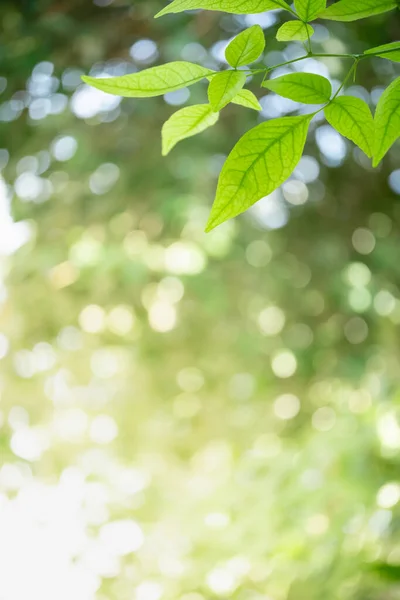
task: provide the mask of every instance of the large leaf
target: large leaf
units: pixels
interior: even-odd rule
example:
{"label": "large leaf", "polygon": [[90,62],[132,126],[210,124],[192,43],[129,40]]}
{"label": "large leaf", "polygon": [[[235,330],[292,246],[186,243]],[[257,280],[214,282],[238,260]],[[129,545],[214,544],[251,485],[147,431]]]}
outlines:
{"label": "large leaf", "polygon": [[255,25],[242,32],[234,38],[226,48],[225,54],[227,62],[234,68],[250,64],[258,59],[264,50],[265,46],[265,42],[264,33],[262,29],[259,25]]}
{"label": "large leaf", "polygon": [[252,14],[280,8],[288,9],[288,4],[283,0],[174,0],[157,14],[156,17],[160,17],[167,14],[199,9],[219,11],[236,14]]}
{"label": "large leaf", "polygon": [[374,142],[374,121],[370,110],[367,104],[362,100],[358,98],[349,96],[340,96],[325,108],[325,116],[328,121],[338,132],[352,141],[364,151],[367,156],[372,157]]}
{"label": "large leaf", "polygon": [[296,40],[299,41],[305,41],[309,38],[311,38],[314,33],[314,30],[311,26],[300,21],[288,21],[281,26],[278,30],[275,38],[279,41],[284,42]]}
{"label": "large leaf", "polygon": [[262,108],[256,96],[251,91],[246,89],[242,89],[231,101],[233,103],[248,108],[258,111],[260,111]]}
{"label": "large leaf", "polygon": [[306,22],[314,20],[326,7],[326,0],[294,0],[295,10],[302,20]]}
{"label": "large leaf", "polygon": [[304,116],[279,118],[260,124],[245,134],[237,143],[228,157],[221,171],[216,196],[206,230],[209,231],[223,222],[243,212],[257,201],[271,193],[283,183],[291,174],[301,157],[306,139],[309,124],[312,116]]}
{"label": "large leaf", "polygon": [[286,98],[307,104],[319,104],[328,102],[330,98],[332,90],[329,80],[320,75],[305,73],[293,73],[263,82],[263,86]]}
{"label": "large leaf", "polygon": [[398,6],[397,0],[340,0],[338,3],[334,4],[320,14],[319,17],[325,19],[341,21],[352,21],[390,11]]}
{"label": "large leaf", "polygon": [[219,113],[213,111],[212,107],[208,104],[202,104],[200,105],[195,105],[183,108],[172,115],[164,124],[162,128],[162,155],[167,155],[178,142],[184,139],[195,135],[214,125],[218,121]]}
{"label": "large leaf", "polygon": [[375,148],[373,165],[377,166],[393,144],[397,140],[400,135],[400,76],[384,91],[378,103],[375,115]]}
{"label": "large leaf", "polygon": [[208,93],[209,102],[215,111],[219,111],[230,102],[238,93],[244,85],[246,81],[246,75],[244,71],[227,70],[216,74],[212,78],[209,86]]}
{"label": "large leaf", "polygon": [[396,62],[400,62],[400,41],[390,43],[369,49],[363,54],[373,54],[386,59]]}
{"label": "large leaf", "polygon": [[103,78],[96,78],[83,75],[82,80],[86,83],[105,92],[126,97],[151,97],[165,94],[165,93],[189,86],[212,74],[214,72],[197,64],[181,61],[176,61],[141,71],[137,73],[117,77]]}

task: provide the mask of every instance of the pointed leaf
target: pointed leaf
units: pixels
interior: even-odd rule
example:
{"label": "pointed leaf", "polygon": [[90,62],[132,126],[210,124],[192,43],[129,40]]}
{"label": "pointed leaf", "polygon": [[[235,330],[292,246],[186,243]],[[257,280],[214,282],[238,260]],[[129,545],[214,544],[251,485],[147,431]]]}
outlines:
{"label": "pointed leaf", "polygon": [[259,25],[255,25],[242,32],[234,38],[226,48],[225,54],[227,62],[234,68],[250,64],[256,61],[264,51],[265,45],[264,33],[262,29]]}
{"label": "pointed leaf", "polygon": [[214,75],[209,85],[208,94],[209,101],[214,111],[219,111],[230,102],[234,98],[244,85],[246,81],[246,73],[242,71],[226,70],[228,71],[223,71]]}
{"label": "pointed leaf", "polygon": [[349,139],[362,149],[367,156],[372,157],[373,152],[374,132],[374,124],[371,112],[367,104],[362,100],[358,98],[349,96],[339,96],[330,104],[324,110],[327,121],[341,134]]}
{"label": "pointed leaf", "polygon": [[117,77],[103,78],[98,78],[83,76],[82,80],[86,83],[105,92],[126,97],[151,97],[165,94],[165,93],[189,86],[212,74],[212,70],[206,68],[196,64],[183,61],[177,61],[154,67],[135,73]]}
{"label": "pointed leaf", "polygon": [[288,21],[281,26],[278,30],[275,38],[279,41],[284,42],[296,40],[299,41],[305,41],[314,34],[314,30],[311,26],[300,21]]}
{"label": "pointed leaf", "polygon": [[232,100],[231,102],[238,105],[258,111],[263,110],[256,96],[251,91],[246,89],[242,89]]}
{"label": "pointed leaf", "polygon": [[312,115],[296,117],[284,117],[265,122],[257,126],[245,134],[238,142],[228,157],[221,171],[216,196],[206,230],[209,231],[223,222],[243,212],[257,201],[273,192],[277,188],[288,178],[296,166],[301,157],[306,139],[308,128]]}
{"label": "pointed leaf", "polygon": [[397,0],[341,0],[335,4],[334,4],[320,14],[319,17],[325,19],[341,21],[352,21],[379,14],[392,10],[398,6]]}
{"label": "pointed leaf", "polygon": [[299,16],[303,21],[308,22],[316,19],[319,14],[326,8],[326,0],[294,0],[294,3],[296,11]]}
{"label": "pointed leaf", "polygon": [[396,62],[400,62],[400,41],[390,43],[369,49],[363,54],[371,54]]}
{"label": "pointed leaf", "polygon": [[198,9],[218,11],[235,14],[253,14],[281,8],[288,9],[288,5],[285,0],[174,0],[157,14],[155,18],[172,13],[179,13],[188,10],[198,10]]}
{"label": "pointed leaf", "polygon": [[397,140],[400,135],[400,76],[388,87],[382,95],[378,103],[375,115],[375,148],[373,165],[377,166],[393,144]]}
{"label": "pointed leaf", "polygon": [[164,124],[162,128],[162,155],[167,155],[178,142],[184,139],[195,135],[214,125],[218,120],[219,116],[219,112],[214,112],[209,104],[203,104],[201,105],[195,105],[183,108],[172,115]]}
{"label": "pointed leaf", "polygon": [[263,86],[284,97],[299,102],[307,104],[319,104],[328,102],[330,98],[332,90],[329,80],[319,75],[306,73],[293,73],[263,82]]}

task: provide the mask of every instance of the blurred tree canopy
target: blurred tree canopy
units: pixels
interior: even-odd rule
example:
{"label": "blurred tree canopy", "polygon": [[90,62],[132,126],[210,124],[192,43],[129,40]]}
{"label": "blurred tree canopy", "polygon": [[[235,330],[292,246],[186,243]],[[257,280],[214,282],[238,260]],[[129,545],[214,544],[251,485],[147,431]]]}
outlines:
{"label": "blurred tree canopy", "polygon": [[[398,258],[400,227],[400,145],[395,145],[378,170],[321,118],[315,125],[304,155],[291,180],[243,216],[207,234],[203,233],[220,167],[238,137],[261,120],[296,112],[296,105],[263,90],[261,115],[230,105],[214,129],[179,145],[166,159],[161,158],[160,127],[177,105],[205,100],[206,86],[143,102],[106,95],[80,83],[82,73],[118,75],[170,60],[186,59],[221,69],[225,44],[243,28],[259,22],[267,34],[266,65],[293,56],[293,44],[279,45],[272,34],[285,18],[281,11],[243,17],[213,13],[182,14],[153,21],[162,1],[2,0],[0,7],[0,274],[0,358],[0,557],[4,572],[0,580],[0,596],[12,600],[31,597],[67,599],[204,600],[221,598],[243,600],[319,600],[323,595],[336,600],[395,600],[400,598],[400,348],[400,264]],[[317,23],[315,40],[325,52],[359,51],[400,38],[398,12],[353,24]],[[379,58],[360,64],[361,76],[351,92],[375,106],[382,90],[398,72],[399,66]],[[335,79],[343,74],[340,60],[311,61],[309,67]]]}

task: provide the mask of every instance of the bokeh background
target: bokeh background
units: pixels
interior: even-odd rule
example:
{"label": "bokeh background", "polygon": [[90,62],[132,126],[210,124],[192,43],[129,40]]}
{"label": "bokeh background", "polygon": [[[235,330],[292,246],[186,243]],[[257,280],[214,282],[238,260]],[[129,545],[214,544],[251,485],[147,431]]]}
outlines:
{"label": "bokeh background", "polygon": [[[204,84],[154,99],[140,100],[109,96],[80,83],[82,73],[119,75],[171,60],[185,59],[222,69],[226,41],[245,27],[259,22],[268,37],[264,60],[269,66],[299,55],[302,46],[277,44],[273,34],[285,17],[280,11],[245,17],[206,12],[152,19],[163,3],[157,0],[2,0],[0,50],[0,365],[0,600],[214,600],[219,598],[241,600],[395,600],[400,598],[400,205],[400,148],[397,143],[378,170],[372,170],[368,159],[329,127],[321,115],[313,123],[303,159],[289,181],[243,216],[208,234],[203,233],[222,162],[240,135],[262,120],[300,111],[298,104],[257,90],[263,109],[261,114],[236,106],[227,107],[216,127],[181,144],[165,160],[160,157],[160,127],[177,106],[206,101]],[[353,24],[317,23],[314,47],[322,52],[355,52],[400,38],[399,14],[392,13]],[[360,64],[357,81],[348,91],[375,105],[382,91],[399,72],[398,65],[377,58]],[[347,71],[346,61],[311,59],[293,66],[329,76],[336,87]]]}

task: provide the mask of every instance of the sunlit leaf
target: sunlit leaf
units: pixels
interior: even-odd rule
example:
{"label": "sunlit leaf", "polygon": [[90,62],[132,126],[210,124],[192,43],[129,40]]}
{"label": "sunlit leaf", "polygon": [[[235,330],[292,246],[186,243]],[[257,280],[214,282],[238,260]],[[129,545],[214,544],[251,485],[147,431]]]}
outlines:
{"label": "sunlit leaf", "polygon": [[251,91],[246,89],[242,89],[231,101],[233,103],[248,108],[258,111],[260,111],[262,108],[256,96]]}
{"label": "sunlit leaf", "polygon": [[326,7],[326,0],[294,0],[295,10],[302,20],[307,22],[315,19]]}
{"label": "sunlit leaf", "polygon": [[400,76],[385,90],[380,99],[377,106],[375,116],[375,148],[373,165],[377,166],[393,144],[400,136]]}
{"label": "sunlit leaf", "polygon": [[265,44],[264,32],[259,25],[255,25],[242,32],[232,40],[226,49],[225,54],[227,62],[233,67],[237,68],[238,67],[250,64],[258,59],[264,50]]}
{"label": "sunlit leaf", "polygon": [[246,81],[246,76],[245,72],[241,71],[228,70],[216,74],[212,79],[209,86],[208,93],[209,102],[215,111],[219,111],[230,102],[238,93],[244,85]]}
{"label": "sunlit leaf", "polygon": [[369,49],[363,54],[373,54],[386,59],[396,62],[400,62],[400,41],[390,43]]}
{"label": "sunlit leaf", "polygon": [[86,83],[105,92],[126,97],[150,97],[162,95],[168,92],[192,85],[213,73],[213,71],[202,66],[193,63],[182,61],[177,61],[154,67],[135,73],[117,77],[103,78],[96,78],[83,75],[82,80]]}
{"label": "sunlit leaf", "polygon": [[199,9],[219,11],[235,14],[253,14],[281,8],[288,9],[288,4],[283,0],[174,0],[157,14],[156,17],[160,17],[167,14]]}
{"label": "sunlit leaf", "polygon": [[281,26],[278,30],[275,38],[279,41],[284,42],[296,40],[299,41],[305,41],[314,34],[314,30],[311,26],[300,21],[288,21]]}
{"label": "sunlit leaf", "polygon": [[227,220],[240,214],[259,200],[269,194],[282,184],[291,174],[301,157],[312,115],[294,117],[284,117],[262,123],[245,134],[238,142],[228,157],[221,171],[215,200],[207,226],[207,232]]}
{"label": "sunlit leaf", "polygon": [[209,104],[202,104],[183,108],[172,115],[164,124],[162,130],[162,154],[167,155],[178,142],[184,139],[195,135],[214,125],[218,121],[219,113],[214,111]]}
{"label": "sunlit leaf", "polygon": [[340,0],[340,1],[332,5],[320,14],[319,17],[325,19],[341,21],[352,21],[380,14],[392,10],[398,6],[397,0]]}
{"label": "sunlit leaf", "polygon": [[332,90],[330,82],[324,77],[319,75],[306,73],[294,73],[279,77],[275,79],[264,81],[263,86],[284,97],[299,102],[307,104],[320,104],[329,101]]}
{"label": "sunlit leaf", "polygon": [[325,108],[325,115],[327,120],[338,132],[352,141],[364,151],[367,156],[371,157],[373,153],[374,129],[374,124],[371,112],[367,104],[362,100],[358,98],[349,96],[340,96]]}

